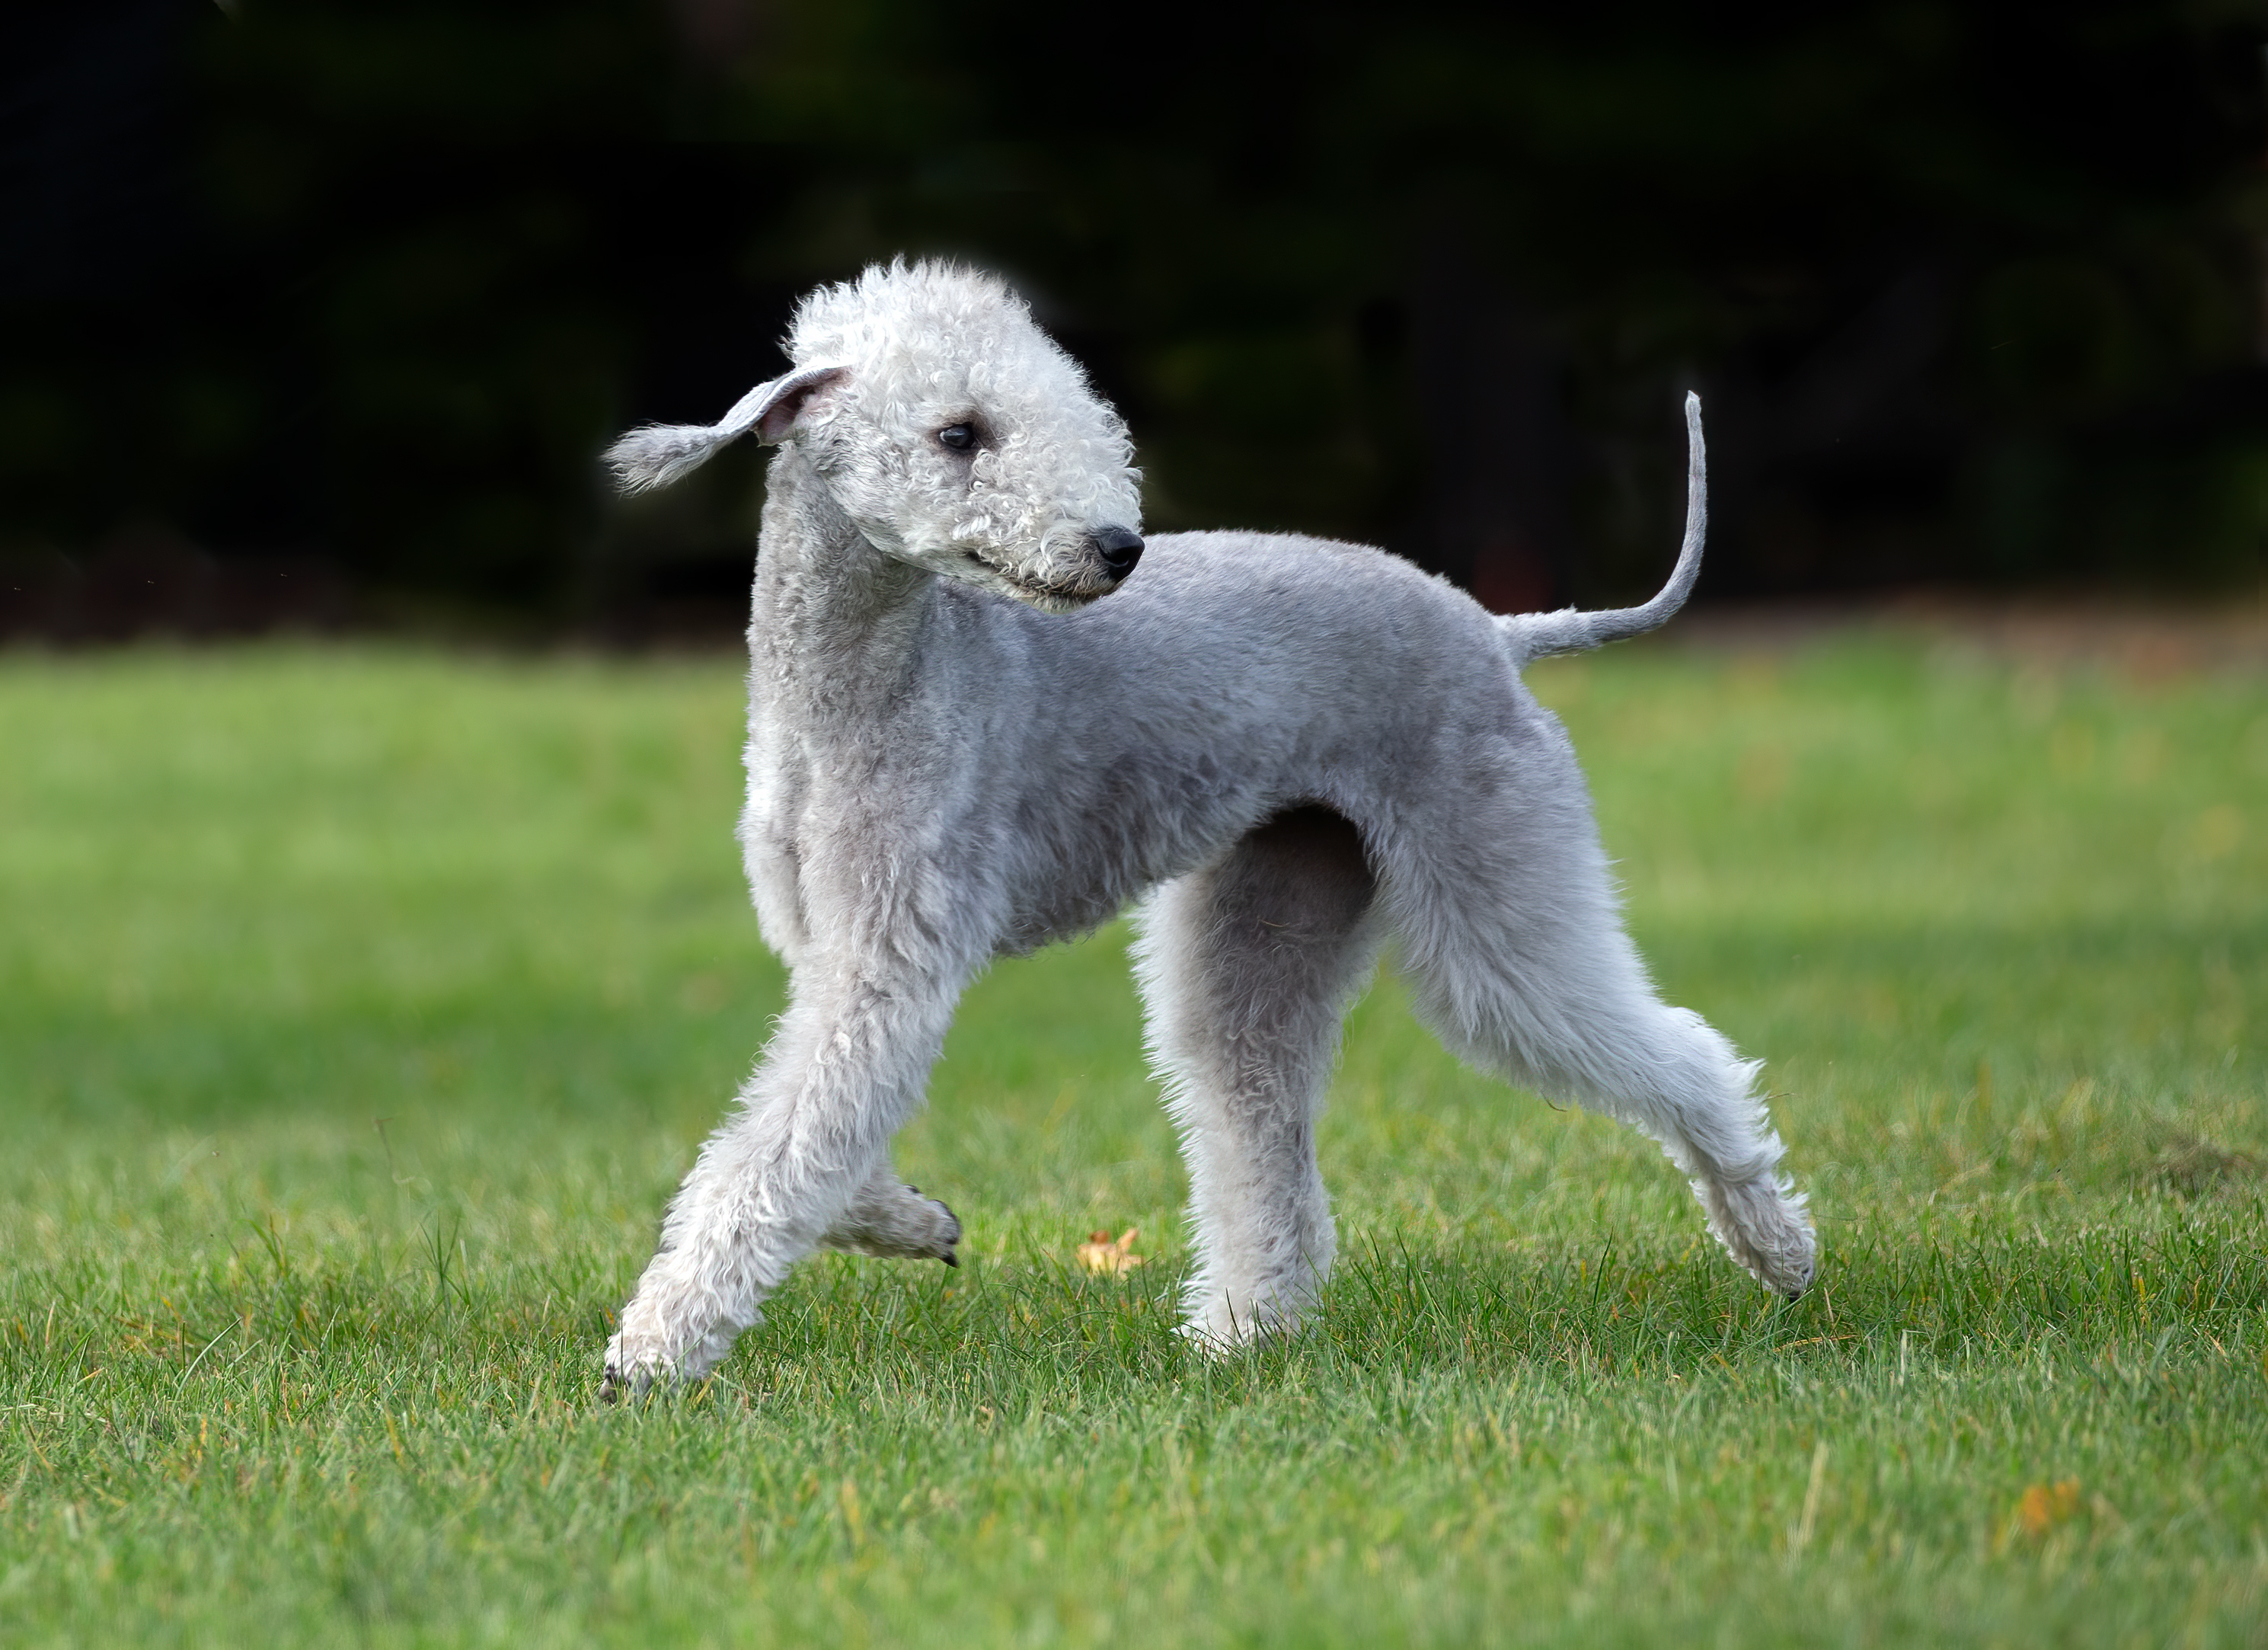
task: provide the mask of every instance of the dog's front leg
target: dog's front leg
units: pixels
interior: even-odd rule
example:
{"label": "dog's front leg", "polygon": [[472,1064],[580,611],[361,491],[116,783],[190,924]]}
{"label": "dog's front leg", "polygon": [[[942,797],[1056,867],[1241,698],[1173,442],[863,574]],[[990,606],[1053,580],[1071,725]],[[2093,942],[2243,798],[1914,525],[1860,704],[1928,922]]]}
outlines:
{"label": "dog's front leg", "polygon": [[888,1139],[917,1107],[957,998],[959,982],[908,977],[897,971],[843,966],[836,959],[814,959],[796,972],[787,1012],[761,1064],[742,1091],[740,1110],[706,1141],[665,1219],[661,1240],[607,1350],[603,1395],[609,1399],[661,1382],[697,1379],[719,1362],[793,1265],[843,1221],[878,1169],[887,1170]]}

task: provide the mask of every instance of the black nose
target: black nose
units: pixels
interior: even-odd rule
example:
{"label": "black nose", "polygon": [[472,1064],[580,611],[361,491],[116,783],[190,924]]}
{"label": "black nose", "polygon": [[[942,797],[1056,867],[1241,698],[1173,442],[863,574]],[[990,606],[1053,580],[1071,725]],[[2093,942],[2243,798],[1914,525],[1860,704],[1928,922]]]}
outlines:
{"label": "black nose", "polygon": [[1107,527],[1095,530],[1092,539],[1106,567],[1114,578],[1123,579],[1133,571],[1143,553],[1144,542],[1138,534],[1123,527]]}

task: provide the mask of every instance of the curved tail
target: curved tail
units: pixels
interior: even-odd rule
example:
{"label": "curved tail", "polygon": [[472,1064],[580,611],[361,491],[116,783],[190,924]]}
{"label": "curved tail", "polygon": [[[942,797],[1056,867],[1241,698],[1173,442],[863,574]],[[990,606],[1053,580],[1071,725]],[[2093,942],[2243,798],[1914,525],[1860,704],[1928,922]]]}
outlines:
{"label": "curved tail", "polygon": [[1695,584],[1700,566],[1706,525],[1705,460],[1699,397],[1689,391],[1684,404],[1689,447],[1687,514],[1680,556],[1668,583],[1649,602],[1627,608],[1585,611],[1570,608],[1550,613],[1502,615],[1497,622],[1523,664],[1534,659],[1587,650],[1651,631],[1663,625],[1680,610]]}

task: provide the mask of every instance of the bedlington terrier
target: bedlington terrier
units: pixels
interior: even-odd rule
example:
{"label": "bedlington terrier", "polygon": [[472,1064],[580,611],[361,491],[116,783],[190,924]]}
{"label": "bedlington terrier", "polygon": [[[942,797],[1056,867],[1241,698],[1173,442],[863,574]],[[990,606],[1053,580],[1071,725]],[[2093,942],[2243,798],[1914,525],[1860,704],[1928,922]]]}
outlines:
{"label": "bedlington terrier", "polygon": [[792,969],[788,1005],[732,1117],[700,1149],[605,1356],[606,1396],[701,1376],[718,1363],[797,1261],[819,1246],[954,1263],[960,1222],[895,1175],[888,1143],[917,1109],[961,992],[990,960],[1089,930],[1139,896],[1136,961],[1152,1056],[1187,1156],[1195,1238],[1184,1332],[1215,1350],[1291,1328],[1315,1301],[1336,1249],[1314,1131],[1342,1020],[1391,936],[1425,1021],[1465,1060],[1543,1094],[1602,1109],[1654,1137],[1697,1191],[1712,1233],[1765,1286],[1793,1296],[1812,1278],[1815,1240],[1744,1059],[1697,1015],[1660,1004],[1628,938],[1571,742],[1520,678],[1526,662],[1651,630],[1681,607],[1700,564],[1705,501],[1698,400],[1687,398],[1690,479],[1683,551],[1664,591],[1634,609],[1493,616],[1450,585],[1380,550],[1292,534],[1212,531],[1139,538],[1140,480],[1123,421],[999,279],[949,264],[897,262],[807,296],[785,343],[793,370],[746,394],[718,424],[635,430],[607,454],[626,490],[664,485],[743,434],[773,446],[749,622],[748,792],[739,834],[762,934]]}

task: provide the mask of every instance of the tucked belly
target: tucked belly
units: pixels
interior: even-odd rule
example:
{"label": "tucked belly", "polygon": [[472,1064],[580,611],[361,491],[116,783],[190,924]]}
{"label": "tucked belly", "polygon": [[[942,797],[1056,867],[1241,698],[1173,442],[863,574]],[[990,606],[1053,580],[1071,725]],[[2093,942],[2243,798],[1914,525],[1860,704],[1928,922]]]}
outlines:
{"label": "tucked belly", "polygon": [[1278,808],[1308,798],[1294,776],[1264,762],[1245,765],[1218,759],[1209,749],[1169,745],[1160,748],[1123,748],[1111,761],[1021,794],[1003,828],[1013,839],[1008,852],[1020,870],[1012,891],[1000,949],[1019,953],[1091,931],[1159,883],[1192,871]]}

